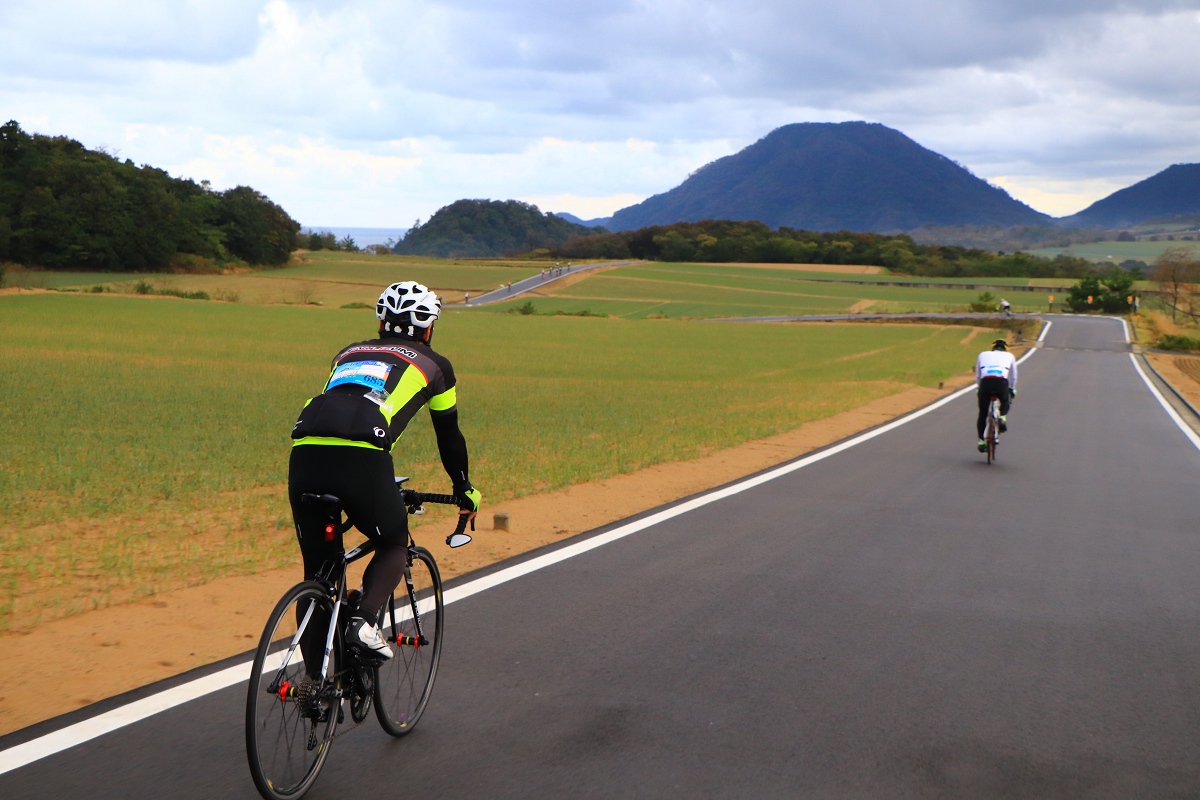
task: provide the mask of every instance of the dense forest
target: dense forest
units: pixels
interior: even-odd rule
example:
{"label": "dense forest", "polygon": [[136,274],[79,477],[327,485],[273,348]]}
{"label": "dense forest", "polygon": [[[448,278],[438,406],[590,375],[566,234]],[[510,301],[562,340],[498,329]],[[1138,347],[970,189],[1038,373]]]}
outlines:
{"label": "dense forest", "polygon": [[755,262],[875,265],[910,275],[946,277],[1046,277],[1075,278],[1094,273],[1097,268],[1088,260],[1061,256],[1052,260],[1021,253],[1005,254],[955,246],[917,245],[910,236],[848,232],[819,233],[782,227],[775,230],[760,222],[710,220],[699,222],[647,227],[632,231],[594,233],[574,237],[550,251],[557,258],[633,258],[678,262]]}
{"label": "dense forest", "polygon": [[188,179],[173,178],[164,171],[87,148],[73,139],[25,133],[15,121],[0,126],[0,259],[49,268],[109,271],[143,271],[173,268],[202,269],[237,260],[254,265],[285,264],[296,246],[300,225],[277,205],[250,187],[241,186],[219,193]]}
{"label": "dense forest", "polygon": [[573,236],[587,235],[595,230],[571,223],[551,214],[543,214],[536,206],[518,201],[460,200],[439,210],[424,225],[416,224],[394,248],[396,254],[453,258],[513,255],[558,246]]}

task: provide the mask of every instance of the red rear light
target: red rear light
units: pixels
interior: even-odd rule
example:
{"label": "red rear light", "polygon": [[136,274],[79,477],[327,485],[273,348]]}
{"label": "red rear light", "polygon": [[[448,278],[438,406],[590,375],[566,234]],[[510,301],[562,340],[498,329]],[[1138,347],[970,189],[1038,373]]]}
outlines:
{"label": "red rear light", "polygon": [[331,524],[327,524],[325,527],[325,541],[333,541],[335,532],[335,527]]}

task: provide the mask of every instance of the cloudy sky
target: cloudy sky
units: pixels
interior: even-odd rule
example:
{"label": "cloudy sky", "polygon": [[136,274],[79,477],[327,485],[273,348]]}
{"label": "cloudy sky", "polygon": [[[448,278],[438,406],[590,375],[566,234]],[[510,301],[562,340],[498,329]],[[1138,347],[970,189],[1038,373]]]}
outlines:
{"label": "cloudy sky", "polygon": [[170,0],[3,0],[0,4],[0,115],[31,131],[62,135],[223,188],[246,183],[271,196],[305,225],[406,227],[458,198],[520,199],[587,218],[599,216],[673,187],[700,165],[748,145],[779,125],[802,121],[872,120],[897,128],[1048,214],[1064,215],[1173,163],[1200,161],[1200,0],[840,0],[586,0]]}

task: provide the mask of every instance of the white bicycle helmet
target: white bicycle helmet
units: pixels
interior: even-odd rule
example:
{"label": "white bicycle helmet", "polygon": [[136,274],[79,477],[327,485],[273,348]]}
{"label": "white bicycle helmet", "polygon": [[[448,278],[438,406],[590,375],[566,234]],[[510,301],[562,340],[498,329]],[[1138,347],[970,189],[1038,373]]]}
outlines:
{"label": "white bicycle helmet", "polygon": [[376,309],[377,318],[384,323],[384,330],[410,336],[416,336],[416,329],[428,329],[440,315],[441,302],[437,295],[423,285],[413,281],[404,281],[394,283],[385,289],[379,298]]}

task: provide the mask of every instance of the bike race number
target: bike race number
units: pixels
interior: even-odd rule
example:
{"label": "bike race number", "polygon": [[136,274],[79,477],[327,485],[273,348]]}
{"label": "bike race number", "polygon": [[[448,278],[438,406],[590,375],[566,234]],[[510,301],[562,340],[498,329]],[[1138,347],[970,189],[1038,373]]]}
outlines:
{"label": "bike race number", "polygon": [[382,395],[386,395],[385,387],[393,365],[379,361],[364,360],[351,362],[340,365],[335,369],[325,390],[341,385],[351,383],[361,385]]}

